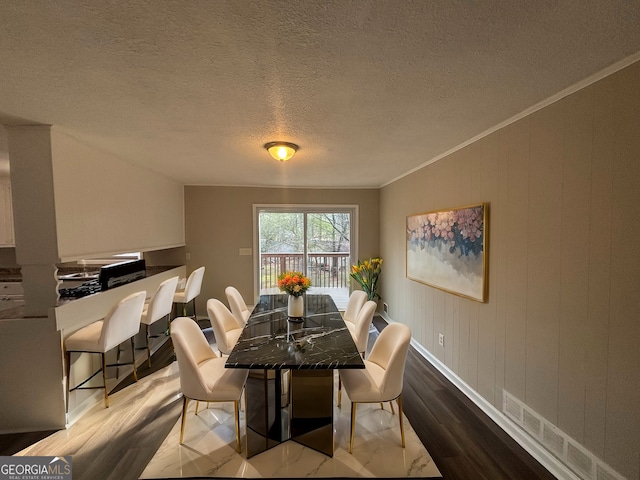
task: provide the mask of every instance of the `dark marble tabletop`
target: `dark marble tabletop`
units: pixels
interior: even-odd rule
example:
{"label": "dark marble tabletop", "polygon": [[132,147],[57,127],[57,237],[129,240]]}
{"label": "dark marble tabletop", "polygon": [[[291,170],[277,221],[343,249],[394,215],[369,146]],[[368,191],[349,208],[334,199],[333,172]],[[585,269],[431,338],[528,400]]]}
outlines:
{"label": "dark marble tabletop", "polygon": [[305,299],[305,316],[301,322],[290,321],[287,316],[287,295],[269,295],[261,296],[238,341],[227,360],[226,367],[231,368],[266,369],[331,369],[364,368],[364,363],[340,314],[329,295],[314,295],[306,294]]}

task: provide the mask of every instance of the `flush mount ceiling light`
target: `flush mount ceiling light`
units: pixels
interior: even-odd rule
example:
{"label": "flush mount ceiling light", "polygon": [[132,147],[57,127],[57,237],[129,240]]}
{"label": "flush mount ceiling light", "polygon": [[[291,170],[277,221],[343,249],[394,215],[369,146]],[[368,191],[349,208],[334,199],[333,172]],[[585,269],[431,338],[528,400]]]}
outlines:
{"label": "flush mount ceiling light", "polygon": [[299,148],[298,145],[292,143],[286,142],[270,142],[264,145],[264,146],[273,158],[279,161],[283,162],[287,161],[292,158]]}

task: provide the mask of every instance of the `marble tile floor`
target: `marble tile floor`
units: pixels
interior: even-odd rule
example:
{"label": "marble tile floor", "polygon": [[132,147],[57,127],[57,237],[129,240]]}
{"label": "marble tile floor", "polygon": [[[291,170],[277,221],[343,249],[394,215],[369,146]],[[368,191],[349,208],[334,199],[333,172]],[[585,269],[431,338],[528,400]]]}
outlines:
{"label": "marble tile floor", "polygon": [[74,424],[17,453],[17,455],[72,455],[74,480],[86,479],[191,478],[233,477],[237,478],[372,477],[400,478],[405,477],[432,478],[442,476],[405,417],[406,449],[401,448],[397,415],[392,415],[387,403],[384,410],[375,405],[359,405],[353,456],[348,453],[350,403],[344,393],[342,410],[336,407],[335,456],[331,458],[291,441],[246,460],[244,441],[244,417],[241,411],[241,436],[244,451],[239,455],[235,450],[235,437],[231,403],[201,405],[198,416],[194,415],[195,402],[191,402],[185,429],[185,443],[180,447],[178,441],[182,400],[180,392],[177,362],[168,366],[109,396],[111,408],[106,409],[99,402]]}
{"label": "marble tile floor", "polygon": [[17,453],[22,456],[72,456],[74,480],[91,480],[112,479],[122,480],[137,479],[156,452],[159,446],[171,430],[181,412],[182,398],[179,389],[177,362],[169,365],[110,395],[110,408],[105,408],[102,402],[97,403],[87,410],[85,414],[66,429],[58,431]]}
{"label": "marble tile floor", "polygon": [[[386,478],[437,478],[442,477],[433,461],[404,416],[406,448],[401,447],[397,413],[392,415],[388,402],[383,411],[378,404],[358,404],[357,424],[353,454],[349,454],[350,403],[343,391],[343,408],[334,407],[335,423],[335,453],[332,458],[292,441],[288,441],[247,460],[242,432],[243,452],[239,455],[235,449],[235,435],[232,403],[210,403],[208,410],[202,403],[197,417],[194,413],[196,403],[191,401],[185,427],[184,445],[179,445],[180,421],[177,422],[155,455],[142,474],[142,479],[175,478],[338,478],[379,477]],[[244,423],[244,413],[240,412],[241,430]]]}

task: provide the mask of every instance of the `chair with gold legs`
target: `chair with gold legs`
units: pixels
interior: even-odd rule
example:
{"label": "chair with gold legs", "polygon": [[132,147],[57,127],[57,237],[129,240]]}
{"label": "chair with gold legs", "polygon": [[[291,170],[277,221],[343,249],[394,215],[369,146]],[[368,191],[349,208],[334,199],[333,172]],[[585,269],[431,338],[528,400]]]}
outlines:
{"label": "chair with gold legs", "polygon": [[177,359],[180,377],[180,384],[183,395],[183,403],[180,439],[179,444],[183,443],[186,414],[189,400],[212,402],[233,402],[234,407],[237,452],[241,453],[239,417],[239,402],[248,374],[248,370],[225,368],[225,361],[222,357],[218,357],[209,344],[205,336],[196,323],[186,317],[180,317],[173,320],[171,336]]}
{"label": "chair with gold legs", "polygon": [[[108,391],[106,381],[106,367],[132,364],[134,377],[137,383],[137,374],[135,364],[135,351],[133,337],[140,331],[140,320],[147,292],[141,291],[128,296],[115,305],[103,320],[98,321],[86,326],[72,334],[64,340],[66,376],[67,380],[66,399],[66,408],[69,409],[69,394],[71,390],[97,388],[104,388],[105,407],[109,407]],[[102,359],[101,368],[90,377],[72,389],[70,383],[71,354],[75,352],[99,353]],[[117,347],[126,340],[130,340],[132,352],[132,361],[127,363],[110,365],[106,364],[105,356],[108,351]],[[103,387],[83,387],[83,385],[102,370],[103,382]]]}
{"label": "chair with gold legs", "polygon": [[[368,343],[369,332],[375,312],[377,307],[377,303],[373,301],[367,301],[361,306],[355,318],[351,321],[345,320],[345,323],[356,345],[358,351],[364,359]],[[338,404],[340,404],[341,394],[341,379],[338,375]],[[366,300],[366,293],[359,291],[364,294]]]}
{"label": "chair with gold legs", "polygon": [[187,279],[184,290],[179,290],[174,293],[173,301],[174,303],[182,306],[181,311],[178,311],[176,316],[187,316],[186,312],[187,304],[192,303],[193,305],[193,319],[197,321],[195,299],[201,292],[201,287],[205,271],[205,267],[203,266],[194,270]]}
{"label": "chair with gold legs", "polygon": [[361,403],[379,403],[396,400],[398,406],[398,410],[402,447],[405,448],[405,440],[402,416],[402,392],[404,369],[411,336],[410,330],[405,324],[393,323],[384,328],[376,341],[368,358],[364,361],[366,369],[344,369],[339,371],[341,381],[351,402],[350,454],[353,450],[356,415],[356,404]]}
{"label": "chair with gold legs", "polygon": [[171,315],[173,303],[173,298],[180,277],[176,276],[162,282],[149,302],[145,307],[141,316],[141,324],[145,325],[146,329],[146,346],[148,357],[148,365],[151,369],[151,362],[150,339],[153,338],[150,334],[151,325],[165,317],[167,320],[167,330],[170,334],[171,319]]}
{"label": "chair with gold legs", "polygon": [[244,322],[242,325],[240,322],[222,302],[216,299],[209,299],[207,302],[207,311],[212,327],[218,349],[222,355],[229,355],[237,342],[244,328]]}
{"label": "chair with gold legs", "polygon": [[367,300],[367,295],[364,291],[360,290],[354,290],[351,294],[348,301],[347,307],[343,315],[345,322],[355,323],[357,316],[361,309],[364,305]]}
{"label": "chair with gold legs", "polygon": [[367,301],[362,307],[353,322],[345,322],[349,331],[350,332],[358,350],[364,358],[367,347],[370,327],[377,307],[377,303],[373,301]]}
{"label": "chair with gold legs", "polygon": [[236,288],[232,286],[227,286],[225,292],[229,305],[231,312],[242,325],[246,324],[248,318],[250,317],[251,313],[244,300],[244,299],[240,293]]}

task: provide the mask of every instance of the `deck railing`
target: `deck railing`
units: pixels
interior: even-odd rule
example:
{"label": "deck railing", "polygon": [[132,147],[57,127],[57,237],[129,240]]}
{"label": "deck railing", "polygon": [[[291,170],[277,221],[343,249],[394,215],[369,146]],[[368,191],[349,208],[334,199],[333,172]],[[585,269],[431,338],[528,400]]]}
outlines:
{"label": "deck railing", "polygon": [[[308,253],[307,258],[307,266],[306,273],[314,287],[337,288],[349,287],[350,277],[350,269],[349,252],[339,253]],[[261,253],[261,263],[262,289],[276,288],[278,276],[283,272],[290,271],[304,271],[304,253]]]}

